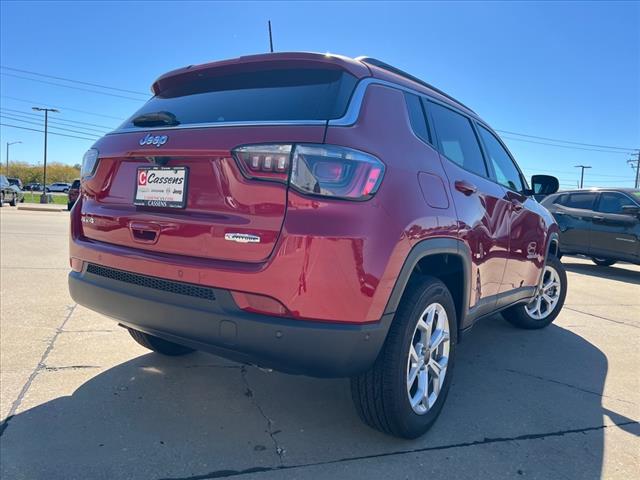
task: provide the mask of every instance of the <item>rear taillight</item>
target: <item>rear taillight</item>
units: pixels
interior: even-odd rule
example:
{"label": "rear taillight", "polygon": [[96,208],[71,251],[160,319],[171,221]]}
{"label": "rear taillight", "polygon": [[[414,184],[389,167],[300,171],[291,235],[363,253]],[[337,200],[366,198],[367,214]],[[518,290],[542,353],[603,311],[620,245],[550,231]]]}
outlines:
{"label": "rear taillight", "polygon": [[95,172],[98,162],[98,150],[94,149],[89,149],[84,155],[81,167],[81,179],[85,179],[87,177],[92,176]]}
{"label": "rear taillight", "polygon": [[371,197],[377,190],[381,182],[384,171],[384,164],[374,156],[360,151],[343,147],[328,145],[307,145],[296,145],[292,157],[292,167],[290,179],[290,186],[303,193],[356,200],[365,200]]}
{"label": "rear taillight", "polygon": [[236,148],[233,152],[246,176],[250,178],[288,182],[291,187],[304,194],[354,200],[366,200],[375,194],[379,187],[383,177],[385,166],[380,160],[369,154],[349,148],[331,145],[305,144],[285,145],[253,145]]}
{"label": "rear taillight", "polygon": [[235,148],[233,152],[236,158],[239,160],[244,173],[251,178],[256,178],[286,182],[289,174],[290,161],[292,145],[252,145]]}

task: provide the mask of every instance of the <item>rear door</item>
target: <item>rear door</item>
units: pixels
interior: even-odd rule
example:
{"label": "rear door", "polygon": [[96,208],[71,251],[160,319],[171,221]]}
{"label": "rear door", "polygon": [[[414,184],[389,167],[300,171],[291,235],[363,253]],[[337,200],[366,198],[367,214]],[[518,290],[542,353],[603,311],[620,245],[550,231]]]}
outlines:
{"label": "rear door", "polygon": [[520,172],[511,156],[498,138],[483,125],[477,125],[480,138],[485,149],[493,179],[504,188],[504,199],[509,205],[509,253],[500,293],[508,293],[523,287],[537,286],[544,260],[546,236],[545,226],[537,212],[539,205],[525,194],[526,185]]}
{"label": "rear door", "polygon": [[[98,166],[82,180],[84,194],[81,209],[83,236],[92,240],[129,248],[190,257],[241,262],[262,262],[271,254],[279,237],[287,206],[288,151],[278,151],[274,144],[322,143],[327,120],[342,116],[357,80],[354,76],[332,65],[319,64],[311,68],[295,68],[289,61],[285,67],[271,68],[262,64],[248,68],[246,64],[201,72],[196,77],[181,83],[164,77],[160,84],[167,86],[122,125],[120,129],[97,142]],[[241,145],[265,146],[255,156],[257,171],[248,172],[246,165],[231,152]],[[281,160],[283,170],[275,171]]]}
{"label": "rear door", "polygon": [[618,192],[601,192],[592,218],[591,245],[590,253],[594,255],[600,255],[604,257],[637,261],[640,256],[639,248],[640,242],[640,221],[637,216],[629,214],[623,212],[623,206],[638,206],[635,202],[626,195]]}
{"label": "rear door", "polygon": [[460,235],[468,244],[471,250],[472,270],[470,300],[473,315],[480,315],[494,309],[502,281],[508,255],[509,241],[509,221],[510,203],[504,199],[504,191],[502,187],[489,179],[489,172],[471,120],[455,111],[437,103],[427,101],[426,105],[430,119],[435,131],[443,165],[449,181],[460,228]]}
{"label": "rear door", "polygon": [[554,215],[559,226],[560,232],[560,250],[567,253],[573,253],[590,254],[591,240],[592,218],[594,214],[593,210],[597,196],[597,192],[575,192],[564,194],[557,205]]}

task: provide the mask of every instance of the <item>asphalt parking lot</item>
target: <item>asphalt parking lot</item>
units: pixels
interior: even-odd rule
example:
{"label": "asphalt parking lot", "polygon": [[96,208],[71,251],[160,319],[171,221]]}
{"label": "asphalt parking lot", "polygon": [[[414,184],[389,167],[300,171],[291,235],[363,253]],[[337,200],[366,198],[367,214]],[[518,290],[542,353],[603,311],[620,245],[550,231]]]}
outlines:
{"label": "asphalt parking lot", "polygon": [[202,479],[232,477],[253,478],[580,478],[638,478],[640,458],[640,266],[597,267],[585,259],[565,258],[570,283],[566,306],[554,325],[542,331],[522,331],[512,327],[497,316],[480,323],[460,347],[457,369],[448,401],[436,426],[424,437],[414,441],[401,441],[381,434],[361,424],[351,403],[347,380],[321,380],[264,371],[200,353],[167,359],[141,348],[112,321],[74,304],[66,290],[68,213],[31,212],[4,207],[0,212],[1,297],[0,364],[1,398],[0,477],[4,479]]}

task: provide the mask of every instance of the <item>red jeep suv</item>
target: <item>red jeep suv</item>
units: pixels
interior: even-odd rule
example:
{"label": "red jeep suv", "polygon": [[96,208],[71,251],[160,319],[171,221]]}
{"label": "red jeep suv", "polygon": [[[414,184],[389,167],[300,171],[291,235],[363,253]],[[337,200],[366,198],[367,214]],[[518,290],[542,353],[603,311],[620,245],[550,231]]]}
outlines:
{"label": "red jeep suv", "polygon": [[316,376],[351,377],[352,396],[359,414],[368,425],[397,436],[413,439],[426,431],[439,414],[451,383],[459,338],[480,318],[500,312],[515,325],[526,328],[544,328],[558,315],[566,294],[566,274],[556,257],[559,231],[551,215],[532,197],[535,190],[557,191],[557,179],[535,175],[532,190],[500,138],[472,110],[436,88],[376,59],[305,53],[280,53],[251,56],[179,69],[159,77],[152,86],[154,97],[115,131],[99,139],[83,159],[80,196],[71,214],[69,289],[75,302],[117,320],[139,344],[162,354],[179,355],[198,350],[286,372]]}

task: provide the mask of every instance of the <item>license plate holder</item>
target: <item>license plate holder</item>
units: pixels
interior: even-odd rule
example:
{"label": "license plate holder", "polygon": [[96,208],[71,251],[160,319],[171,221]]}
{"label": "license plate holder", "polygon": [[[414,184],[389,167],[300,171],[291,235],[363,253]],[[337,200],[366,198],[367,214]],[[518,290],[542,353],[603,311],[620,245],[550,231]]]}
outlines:
{"label": "license plate holder", "polygon": [[172,167],[146,166],[137,168],[136,181],[136,185],[133,204],[137,206],[160,208],[176,208],[181,209],[186,207],[188,176],[188,168],[184,166]]}

